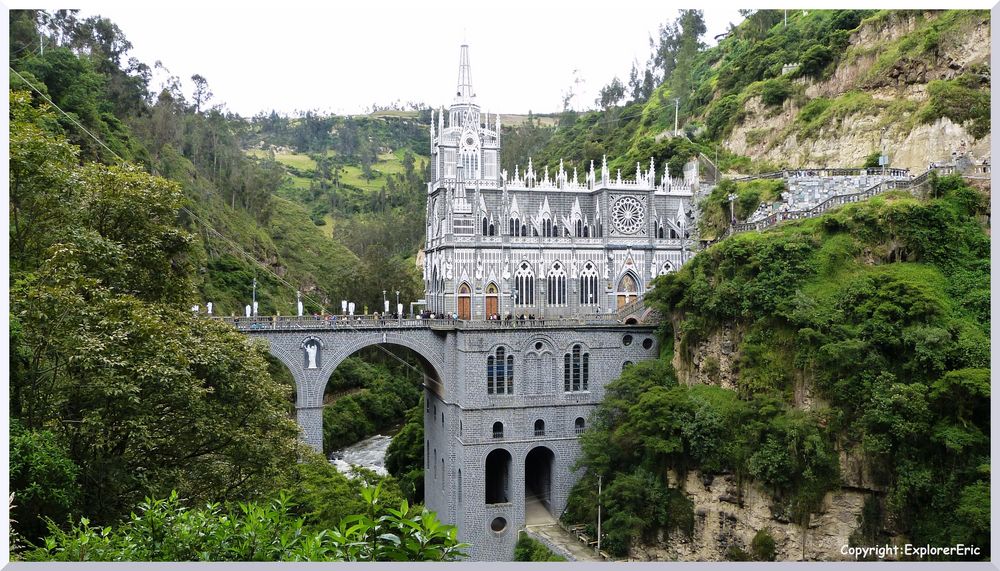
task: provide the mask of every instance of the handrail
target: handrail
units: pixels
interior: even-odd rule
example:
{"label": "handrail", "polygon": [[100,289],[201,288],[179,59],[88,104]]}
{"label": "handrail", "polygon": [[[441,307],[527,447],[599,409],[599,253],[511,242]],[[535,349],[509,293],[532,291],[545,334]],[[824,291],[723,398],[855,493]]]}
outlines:
{"label": "handrail", "polygon": [[895,168],[884,169],[877,167],[870,168],[856,168],[788,169],[731,179],[735,182],[745,182],[762,179],[791,178],[796,176],[807,177],[861,176],[885,176],[902,178],[909,176],[909,169]]}
{"label": "handrail", "polygon": [[364,316],[301,316],[211,317],[233,326],[242,331],[336,330],[364,330],[447,329],[480,330],[573,327],[605,327],[609,325],[622,325],[616,313],[537,319],[464,320],[446,318],[425,319]]}
{"label": "handrail", "polygon": [[730,226],[724,237],[752,230],[761,231],[784,221],[814,217],[825,212],[833,207],[864,200],[893,189],[911,189],[923,185],[929,177],[931,172],[939,170],[936,168],[928,170],[913,179],[881,181],[863,192],[835,195],[809,209],[774,213],[757,222],[739,223]]}

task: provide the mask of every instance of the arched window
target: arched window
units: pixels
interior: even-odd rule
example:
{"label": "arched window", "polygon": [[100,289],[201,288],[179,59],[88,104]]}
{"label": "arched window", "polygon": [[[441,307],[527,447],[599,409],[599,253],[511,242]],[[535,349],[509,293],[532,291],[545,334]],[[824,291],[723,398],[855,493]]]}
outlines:
{"label": "arched window", "polygon": [[658,225],[657,232],[657,236],[660,240],[664,238],[664,229],[663,225]]}
{"label": "arched window", "polygon": [[581,434],[585,429],[585,419],[582,417],[578,417],[575,421],[574,426],[576,434]]}
{"label": "arched window", "polygon": [[560,262],[555,262],[549,272],[547,277],[548,305],[566,305],[566,272]]}
{"label": "arched window", "polygon": [[659,273],[662,275],[672,272],[674,268],[673,269],[673,265],[671,262],[667,261],[663,265]]}
{"label": "arched window", "polygon": [[600,222],[598,222],[597,227],[597,237],[603,237],[603,224]]}
{"label": "arched window", "polygon": [[513,394],[513,381],[514,359],[513,355],[507,353],[504,347],[498,347],[493,355],[487,356],[487,390],[488,394]]}
{"label": "arched window", "polygon": [[483,236],[487,236],[489,235],[488,230],[489,232],[489,223],[487,218],[483,216],[482,221],[482,234]]}
{"label": "arched window", "polygon": [[577,220],[576,223],[576,237],[583,237],[583,224],[581,220]]}
{"label": "arched window", "polygon": [[521,227],[521,236],[525,236],[525,237],[529,236],[526,224],[522,224]]}
{"label": "arched window", "polygon": [[495,236],[496,234],[496,229],[494,224],[490,222],[488,229],[488,235],[491,236]]}
{"label": "arched window", "polygon": [[570,352],[564,355],[564,391],[568,392],[587,391],[589,384],[589,353],[583,353],[581,344],[574,344]]}
{"label": "arched window", "polygon": [[552,222],[550,218],[547,217],[542,220],[543,237],[552,237]]}
{"label": "arched window", "polygon": [[514,237],[515,233],[515,221],[512,217],[510,220],[509,218],[509,235]]}
{"label": "arched window", "polygon": [[670,228],[669,233],[669,235],[670,239],[674,239],[678,238],[678,236],[676,232],[673,228]]}
{"label": "arched window", "polygon": [[534,423],[534,436],[545,436],[545,422],[541,419],[537,419]]}
{"label": "arched window", "polygon": [[598,273],[596,268],[593,263],[588,261],[584,266],[580,274],[580,305],[593,305],[599,303],[598,282]]}
{"label": "arched window", "polygon": [[503,438],[504,434],[504,428],[502,422],[497,421],[493,425],[492,430],[492,434],[493,438]]}
{"label": "arched window", "polygon": [[515,304],[520,305],[534,305],[534,278],[531,266],[528,262],[522,261],[515,273],[515,287],[516,291],[515,298]]}
{"label": "arched window", "polygon": [[583,237],[585,238],[589,237],[590,234],[589,229],[589,225],[585,225],[583,228]]}
{"label": "arched window", "polygon": [[552,234],[550,234],[554,237],[560,237],[558,224],[553,224],[552,229]]}

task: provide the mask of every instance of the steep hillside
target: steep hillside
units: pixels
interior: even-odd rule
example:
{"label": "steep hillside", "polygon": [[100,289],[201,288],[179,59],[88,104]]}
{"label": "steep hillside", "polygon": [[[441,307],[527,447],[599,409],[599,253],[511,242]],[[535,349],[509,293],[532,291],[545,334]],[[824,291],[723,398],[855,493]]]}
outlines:
{"label": "steep hillside", "polygon": [[990,16],[985,11],[901,12],[884,11],[862,21],[850,35],[846,49],[833,68],[817,78],[797,77],[784,85],[792,94],[779,105],[767,105],[766,92],[744,98],[740,118],[724,141],[725,147],[735,153],[789,167],[862,166],[868,156],[884,149],[892,165],[922,171],[931,162],[949,161],[954,153],[970,153],[979,158],[989,156]]}
{"label": "steep hillside", "polygon": [[985,550],[976,558],[989,557],[989,267],[989,237],[976,219],[985,204],[983,195],[953,176],[935,182],[936,199],[923,201],[904,194],[888,195],[764,232],[735,235],[700,253],[679,272],[660,277],[647,299],[669,319],[660,360],[631,367],[612,385],[583,441],[585,475],[572,494],[567,520],[573,523],[594,521],[596,475],[603,475],[607,546],[616,554],[673,559],[843,559],[839,546],[902,543],[941,545],[974,544]]}
{"label": "steep hillside", "polygon": [[[875,166],[880,150],[888,154],[891,165],[922,171],[932,162],[945,162],[965,153],[976,161],[990,155],[990,15],[988,11],[798,10],[780,10],[757,10],[713,47],[672,55],[675,66],[665,69],[658,85],[645,94],[639,85],[630,95],[623,90],[612,94],[603,111],[563,114],[557,127],[545,129],[512,128],[505,139],[520,151],[509,161],[523,163],[533,154],[536,165],[553,164],[565,158],[571,167],[583,168],[607,154],[611,168],[632,173],[637,161],[644,164],[652,157],[661,165],[668,161],[672,169],[700,152],[731,173],[754,173],[782,168]],[[661,51],[682,42],[687,32],[679,32],[660,45]],[[675,118],[683,136],[674,136]],[[704,33],[695,26],[690,34]]]}

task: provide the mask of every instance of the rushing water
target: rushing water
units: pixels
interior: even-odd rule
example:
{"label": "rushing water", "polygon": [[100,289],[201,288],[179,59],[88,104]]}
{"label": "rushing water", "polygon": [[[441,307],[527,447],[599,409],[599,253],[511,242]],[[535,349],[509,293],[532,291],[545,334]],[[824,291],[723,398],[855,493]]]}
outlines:
{"label": "rushing water", "polygon": [[372,470],[381,475],[388,475],[384,466],[386,451],[393,437],[381,435],[376,435],[331,454],[331,462],[343,473],[349,473],[352,466],[361,466]]}

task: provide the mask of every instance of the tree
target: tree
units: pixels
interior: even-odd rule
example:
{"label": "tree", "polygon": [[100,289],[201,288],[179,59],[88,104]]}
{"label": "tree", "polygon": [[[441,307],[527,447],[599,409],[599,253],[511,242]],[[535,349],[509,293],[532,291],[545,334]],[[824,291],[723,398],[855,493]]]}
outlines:
{"label": "tree", "polygon": [[[15,361],[10,382],[14,415],[28,431],[49,431],[65,446],[67,459],[79,468],[79,509],[98,522],[112,522],[146,493],[165,493],[173,488],[197,499],[237,499],[269,490],[295,460],[298,429],[286,413],[286,391],[269,377],[263,349],[223,324],[194,317],[186,309],[192,297],[191,237],[177,225],[181,194],[177,185],[148,175],[133,166],[73,165],[64,139],[39,127],[54,124],[46,110],[33,110],[25,93],[12,95],[11,141],[16,144],[11,157],[12,210],[17,213],[11,264],[11,314],[20,331],[13,335]],[[29,513],[45,513],[45,505],[22,504]],[[23,474],[43,469],[37,465],[24,465]]]}
{"label": "tree", "polygon": [[606,112],[611,107],[617,104],[625,95],[625,87],[619,78],[615,77],[610,83],[605,86],[599,91],[599,95],[595,102],[598,105]]}
{"label": "tree", "polygon": [[194,84],[194,91],[193,95],[195,107],[195,113],[199,113],[202,105],[212,98],[213,94],[210,90],[206,79],[199,74],[194,74],[191,78]]}

